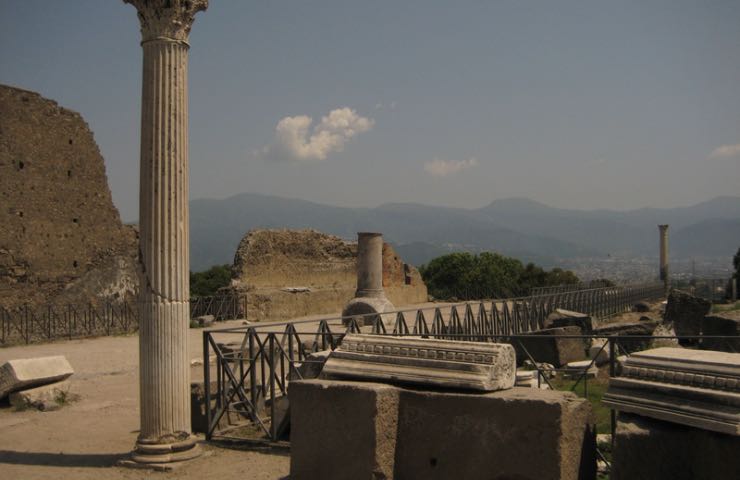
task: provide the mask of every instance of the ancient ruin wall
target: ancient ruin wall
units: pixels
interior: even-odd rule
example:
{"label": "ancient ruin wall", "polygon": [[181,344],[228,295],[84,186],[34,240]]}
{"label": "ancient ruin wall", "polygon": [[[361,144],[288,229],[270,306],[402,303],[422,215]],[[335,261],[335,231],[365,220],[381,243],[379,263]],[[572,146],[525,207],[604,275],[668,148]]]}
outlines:
{"label": "ancient ruin wall", "polygon": [[136,287],[136,233],[133,228],[122,225],[119,214],[113,203],[107,181],[103,159],[87,124],[79,114],[61,107],[55,102],[30,91],[0,85],[0,234],[0,306],[11,307],[24,303],[41,305],[46,302],[86,303],[102,296],[118,297],[130,294]]}
{"label": "ancient ruin wall", "polygon": [[[241,241],[234,258],[232,289],[247,293],[247,319],[257,321],[285,320],[305,315],[338,313],[355,294],[357,244],[345,241],[338,237],[311,230],[255,230],[249,232]],[[389,244],[383,244],[383,285],[388,297],[396,307],[427,301],[427,290],[418,271],[413,266],[404,264]]]}

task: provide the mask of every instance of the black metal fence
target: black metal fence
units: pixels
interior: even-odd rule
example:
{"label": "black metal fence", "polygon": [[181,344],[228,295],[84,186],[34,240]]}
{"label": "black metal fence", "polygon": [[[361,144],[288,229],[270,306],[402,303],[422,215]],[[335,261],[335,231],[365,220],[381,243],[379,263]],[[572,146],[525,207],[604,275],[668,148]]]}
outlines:
{"label": "black metal fence", "polygon": [[32,308],[27,305],[14,309],[0,308],[0,345],[29,343],[94,336],[132,333],[138,329],[138,313],[135,307],[127,303],[107,303],[100,306],[79,306],[69,305],[58,307],[51,305],[36,309]]}
{"label": "black metal fence", "polygon": [[[106,302],[99,305],[47,305],[36,308],[25,305],[13,309],[0,306],[0,346],[35,343],[40,342],[107,335],[129,334],[138,331],[139,317],[137,305],[129,302]],[[226,296],[200,297],[191,299],[191,319],[210,314],[218,321],[246,318],[246,295],[230,295]]]}
{"label": "black metal fence", "polygon": [[[206,438],[227,437],[229,432],[243,428],[246,423],[258,426],[270,441],[278,441],[278,424],[267,420],[275,418],[278,398],[286,395],[289,380],[302,378],[297,366],[309,361],[308,356],[313,352],[336,348],[347,333],[371,333],[383,335],[413,335],[427,338],[456,339],[475,341],[519,341],[521,335],[541,329],[547,316],[557,308],[576,311],[602,318],[629,310],[636,302],[660,298],[664,295],[663,284],[599,288],[487,302],[463,303],[433,308],[408,310],[379,314],[286,323],[207,331],[203,332],[203,354],[206,415]],[[385,328],[391,316],[393,329]],[[317,328],[301,332],[319,322]]]}

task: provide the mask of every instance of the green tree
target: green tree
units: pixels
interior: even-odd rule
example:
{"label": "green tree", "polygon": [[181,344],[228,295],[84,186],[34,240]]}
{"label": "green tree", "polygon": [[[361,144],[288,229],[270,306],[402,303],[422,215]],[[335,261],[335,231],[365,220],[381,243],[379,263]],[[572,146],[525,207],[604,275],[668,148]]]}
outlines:
{"label": "green tree", "polygon": [[534,287],[580,282],[578,278],[573,272],[556,268],[548,272],[533,263],[524,266],[519,260],[490,252],[484,252],[478,255],[467,253],[454,253],[435,258],[420,268],[421,275],[430,292],[434,297],[444,299],[474,299],[492,297],[502,298],[527,295]]}
{"label": "green tree", "polygon": [[217,291],[221,288],[229,285],[231,280],[231,265],[216,265],[205,271],[199,272],[190,272],[190,284],[191,296],[196,297],[216,295]]}

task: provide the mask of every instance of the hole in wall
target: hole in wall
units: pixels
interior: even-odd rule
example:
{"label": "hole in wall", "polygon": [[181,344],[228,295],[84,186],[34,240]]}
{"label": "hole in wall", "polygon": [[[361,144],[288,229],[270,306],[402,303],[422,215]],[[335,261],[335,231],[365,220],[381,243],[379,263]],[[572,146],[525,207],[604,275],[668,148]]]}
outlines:
{"label": "hole in wall", "polygon": [[437,465],[437,458],[433,457],[431,458],[430,459],[430,464],[432,467],[436,467]]}
{"label": "hole in wall", "polygon": [[23,215],[24,215],[22,211],[19,211],[18,214],[19,217],[23,217]]}
{"label": "hole in wall", "polygon": [[73,262],[73,267],[76,268],[78,267],[78,262],[79,261],[75,260]]}
{"label": "hole in wall", "polygon": [[67,177],[70,178],[71,178],[72,174],[72,171],[71,170],[67,170]]}
{"label": "hole in wall", "polygon": [[70,138],[68,142],[70,146],[71,145],[73,144],[73,139]]}
{"label": "hole in wall", "polygon": [[78,218],[74,218],[72,219],[73,223],[77,223],[75,224],[79,223]]}
{"label": "hole in wall", "polygon": [[24,165],[25,166],[23,161],[19,161],[18,164],[19,171],[20,170],[24,169]]}

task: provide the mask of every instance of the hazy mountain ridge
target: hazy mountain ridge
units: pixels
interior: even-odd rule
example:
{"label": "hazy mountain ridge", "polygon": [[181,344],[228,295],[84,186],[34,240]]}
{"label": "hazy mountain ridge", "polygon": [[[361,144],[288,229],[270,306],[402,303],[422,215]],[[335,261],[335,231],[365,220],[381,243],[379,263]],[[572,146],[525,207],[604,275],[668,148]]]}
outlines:
{"label": "hazy mountain ridge", "polygon": [[544,264],[557,259],[619,255],[648,256],[657,254],[658,223],[670,223],[671,253],[678,256],[703,256],[732,255],[740,243],[740,197],[719,197],[693,206],[664,209],[647,208],[629,211],[557,209],[528,199],[516,198],[497,200],[479,209],[440,207],[409,203],[384,204],[376,208],[354,208],[331,206],[307,201],[257,194],[244,193],[223,200],[199,199],[191,201],[191,264],[193,270],[201,270],[214,264],[231,262],[237,245],[247,231],[256,228],[312,228],[353,240],[357,231],[378,231],[383,233],[387,241],[392,242],[408,262],[420,264],[441,253],[460,250],[476,251],[491,250]]}

